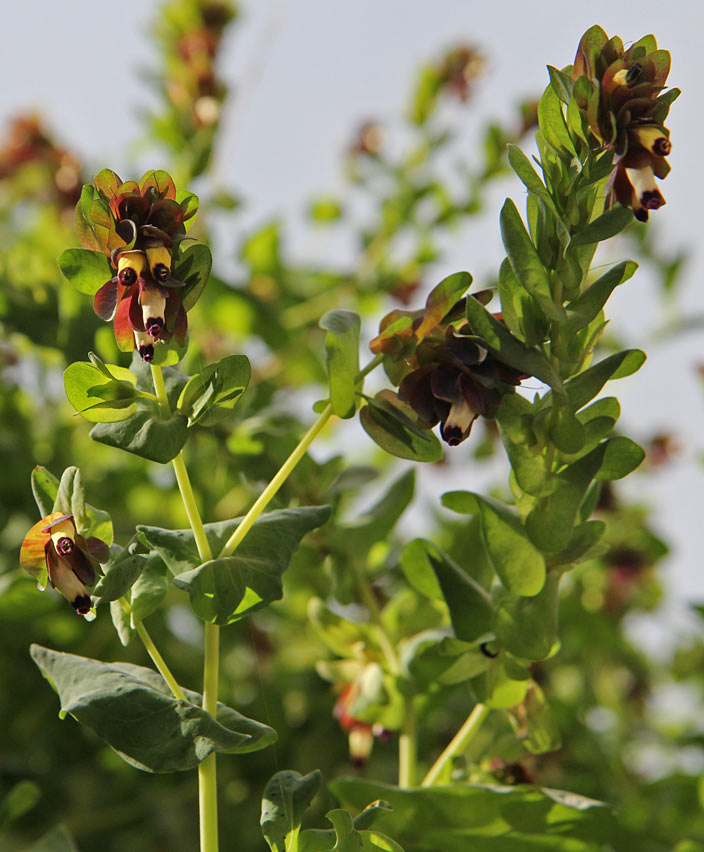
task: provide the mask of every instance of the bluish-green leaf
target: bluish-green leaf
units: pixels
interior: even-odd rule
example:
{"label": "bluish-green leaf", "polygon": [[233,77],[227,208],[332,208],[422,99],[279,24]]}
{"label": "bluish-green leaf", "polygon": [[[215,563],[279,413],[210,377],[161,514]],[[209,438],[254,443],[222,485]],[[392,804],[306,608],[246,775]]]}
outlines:
{"label": "bluish-green leaf", "polygon": [[146,618],[159,607],[167,593],[169,585],[168,569],[160,556],[153,553],[147,558],[140,575],[132,587],[130,596],[132,624],[133,624]]}
{"label": "bluish-green leaf", "polygon": [[147,557],[143,554],[133,553],[114,544],[112,547],[109,561],[102,566],[104,574],[91,591],[96,604],[117,600],[125,595],[133,585],[143,570]]}
{"label": "bluish-green leaf", "polygon": [[390,392],[381,391],[375,398],[367,400],[368,404],[360,409],[359,415],[361,424],[367,434],[385,451],[398,457],[418,461],[436,462],[443,457],[442,445],[432,431],[421,426],[412,409],[399,400]]}
{"label": "bluish-green leaf", "polygon": [[568,466],[556,476],[557,484],[553,493],[544,498],[531,510],[526,519],[526,528],[532,542],[543,552],[559,552],[567,547],[572,537],[578,510],[590,485],[600,468],[606,449],[606,443],[600,445],[587,455]]}
{"label": "bluish-green leaf", "polygon": [[553,571],[548,573],[543,589],[534,597],[523,597],[501,590],[497,596],[493,627],[496,639],[505,649],[515,656],[524,659],[534,661],[545,659],[549,654],[556,640],[557,631],[559,572]]}
{"label": "bluish-green leaf", "polygon": [[106,256],[101,252],[80,248],[72,248],[64,251],[58,258],[58,264],[62,273],[78,292],[92,296],[105,284],[112,278],[114,273]]}
{"label": "bluish-green leaf", "polygon": [[272,852],[287,852],[286,839],[288,835],[299,830],[306,810],[321,786],[321,773],[317,769],[304,776],[293,770],[283,770],[276,773],[267,783],[262,798],[260,823],[263,835]]}
{"label": "bluish-green leaf", "polygon": [[633,220],[633,214],[630,208],[616,204],[593,221],[588,224],[574,235],[570,243],[571,248],[605,240],[622,232]]}
{"label": "bluish-green leaf", "polygon": [[354,778],[339,778],[328,786],[344,807],[361,809],[365,803],[376,798],[384,798],[394,809],[379,818],[378,827],[415,852],[524,852],[536,850],[590,852],[609,842],[616,848],[629,848],[620,844],[621,835],[611,809],[603,803],[571,793],[534,786],[505,787],[497,785],[486,786],[463,783],[426,788],[400,789],[391,785]]}
{"label": "bluish-green leaf", "polygon": [[139,525],[140,534],[148,545],[159,553],[171,572],[176,575],[175,585],[189,592],[194,611],[204,620],[219,624],[230,623],[282,597],[282,575],[304,534],[325,523],[330,513],[330,506],[278,510],[265,514],[258,519],[232,556],[216,558],[224,544],[241,522],[241,518],[204,526],[214,558],[202,564],[191,529],[174,531]]}
{"label": "bluish-green leaf", "polygon": [[251,368],[249,360],[243,355],[233,355],[222,358],[217,362],[206,366],[188,380],[179,397],[177,407],[181,413],[188,416],[188,426],[198,423],[204,426],[210,426],[220,421],[236,404],[248,386],[251,376]]}
{"label": "bluish-green leaf", "polygon": [[[98,423],[91,430],[90,435],[95,441],[124,450],[155,462],[166,463],[172,460],[182,449],[188,437],[187,417],[176,412],[165,418],[160,415],[155,405],[148,401],[139,402],[137,412],[124,421],[112,423]],[[172,411],[175,411],[180,393],[187,380],[180,372],[170,368],[164,368],[163,374],[167,395]],[[153,392],[149,367],[141,363],[137,355],[133,360],[132,370],[138,377],[137,388],[146,392]]]}
{"label": "bluish-green leaf", "polygon": [[479,505],[482,529],[482,537],[489,560],[504,586],[515,594],[523,596],[532,596],[538,594],[543,587],[545,580],[545,562],[543,556],[530,540],[518,516],[506,505],[491,498],[475,495]]}
{"label": "bluish-green leaf", "polygon": [[325,314],[319,322],[320,327],[327,331],[325,346],[330,389],[330,403],[334,414],[342,418],[353,417],[356,405],[356,378],[359,371],[359,339],[361,322],[358,314],[343,310],[333,310]]}
{"label": "bluish-green leaf", "polygon": [[71,715],[103,739],[129,764],[143,770],[158,773],[192,769],[214,751],[234,754],[254,751],[269,746],[277,737],[273,729],[240,714],[227,706],[219,704],[217,721],[202,709],[200,694],[185,690],[186,701],[175,698],[160,675],[151,669],[126,663],[107,663],[32,645],[32,658],[60,697],[62,717]]}
{"label": "bluish-green leaf", "polygon": [[57,491],[52,511],[60,511],[64,513],[73,515],[78,533],[85,537],[94,536],[109,545],[113,542],[113,530],[111,518],[108,512],[96,508],[85,502],[85,495],[79,468],[71,466],[64,470]]}
{"label": "bluish-green leaf", "polygon": [[502,209],[500,219],[502,239],[510,262],[518,281],[535,300],[549,318],[561,322],[565,320],[565,314],[562,306],[554,302],[547,272],[512,200],[507,199]]}
{"label": "bluish-green leaf", "polygon": [[568,320],[563,331],[565,339],[569,340],[578,331],[586,326],[597,317],[615,288],[632,277],[638,267],[634,261],[625,261],[615,265],[567,305]]}
{"label": "bluish-green leaf", "polygon": [[212,257],[209,247],[203,244],[197,243],[186,249],[174,263],[173,276],[176,280],[184,282],[186,286],[180,293],[184,308],[188,311],[197,301],[210,276],[212,264]]}
{"label": "bluish-green leaf", "polygon": [[570,380],[565,386],[570,405],[573,411],[577,411],[597,395],[608,380],[627,376],[637,371],[644,362],[646,357],[642,351],[634,349],[623,351],[607,357]]}

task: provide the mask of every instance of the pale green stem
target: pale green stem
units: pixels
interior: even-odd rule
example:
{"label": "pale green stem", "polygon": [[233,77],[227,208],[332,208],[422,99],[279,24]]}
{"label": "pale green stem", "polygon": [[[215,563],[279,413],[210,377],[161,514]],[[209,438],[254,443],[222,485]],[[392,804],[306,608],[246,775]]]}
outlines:
{"label": "pale green stem", "polygon": [[414,786],[417,772],[417,765],[416,756],[417,752],[416,739],[416,718],[413,697],[405,697],[405,710],[403,727],[399,739],[399,759],[398,786],[402,788],[409,788]]}
{"label": "pale green stem", "polygon": [[159,406],[160,412],[163,416],[168,417],[171,412],[161,367],[151,364],[151,370],[152,378],[157,401]]}
{"label": "pale green stem", "polygon": [[[218,852],[217,780],[216,773],[216,756],[214,751],[198,765],[199,793],[200,839],[200,852]],[[204,562],[212,560],[212,552],[205,531],[183,456],[182,451],[171,461],[200,558]],[[219,671],[219,626],[205,622],[204,649],[203,709],[215,718],[217,713],[217,702]],[[169,416],[170,408],[161,367],[152,365],[154,387],[162,416]]]}
{"label": "pale green stem", "polygon": [[477,704],[455,736],[435,762],[423,780],[421,786],[424,787],[433,786],[450,760],[464,751],[481,726],[489,712],[489,708],[482,704]]}
{"label": "pale green stem", "polygon": [[[136,631],[157,669],[168,685],[175,697],[180,700],[186,700],[184,693],[156,647],[150,635],[141,621],[137,621],[134,625]],[[128,601],[123,597],[120,602],[125,612],[131,614],[131,607]]]}
{"label": "pale green stem", "polygon": [[309,447],[325,426],[332,413],[331,405],[328,404],[315,422],[306,433],[296,447],[247,513],[242,521],[218,554],[218,558],[224,558],[232,554],[304,455]]}

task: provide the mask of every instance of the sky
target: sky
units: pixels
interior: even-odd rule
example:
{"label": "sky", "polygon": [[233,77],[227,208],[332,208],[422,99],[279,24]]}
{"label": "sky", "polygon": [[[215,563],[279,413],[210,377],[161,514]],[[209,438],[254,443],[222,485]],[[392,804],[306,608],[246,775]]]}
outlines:
{"label": "sky", "polygon": [[[685,245],[692,250],[681,292],[681,305],[688,316],[704,313],[699,192],[704,188],[699,144],[703,136],[701,81],[701,29],[704,13],[698,4],[649,0],[603,4],[477,2],[455,0],[250,0],[225,43],[221,71],[235,95],[224,116],[224,129],[216,152],[219,179],[247,200],[242,225],[251,228],[277,214],[293,221],[291,234],[310,195],[342,190],[340,155],[360,121],[370,118],[392,121],[406,100],[415,68],[460,41],[478,45],[487,57],[487,73],[461,123],[470,159],[486,120],[514,121],[516,103],[541,92],[547,81],[545,64],[569,65],[581,34],[594,23],[630,42],[652,32],[673,57],[668,83],[685,91],[670,113],[673,170],[662,188],[668,204],[654,214],[659,242],[669,251]],[[5,23],[1,63],[5,84],[0,91],[0,128],[15,114],[32,106],[44,114],[61,139],[95,171],[107,164],[126,176],[140,160],[133,143],[140,133],[140,116],[153,98],[145,80],[157,59],[147,33],[160,5],[154,0],[124,0],[118,5],[75,0],[52,5],[35,1],[16,5]],[[612,387],[622,401],[621,428],[643,441],[658,429],[675,429],[682,447],[676,463],[649,479],[648,493],[637,475],[624,484],[628,493],[653,505],[656,529],[676,546],[664,569],[675,609],[688,599],[704,600],[701,522],[704,441],[701,381],[695,368],[704,361],[700,331],[670,342],[647,339],[662,317],[655,282],[646,268],[616,293],[609,306],[624,340],[647,350],[650,358],[639,374]],[[480,278],[495,269],[503,257],[497,218],[505,194],[512,194],[521,210],[523,193],[519,183],[508,181],[491,190],[486,223],[459,242],[437,271],[439,277],[464,267]],[[305,256],[310,246],[292,248]]]}

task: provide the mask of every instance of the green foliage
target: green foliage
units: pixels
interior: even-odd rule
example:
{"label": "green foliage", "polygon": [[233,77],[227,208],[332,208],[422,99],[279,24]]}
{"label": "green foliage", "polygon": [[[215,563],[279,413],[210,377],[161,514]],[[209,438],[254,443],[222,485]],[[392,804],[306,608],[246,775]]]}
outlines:
{"label": "green foliage", "polygon": [[337,310],[326,313],[320,320],[320,327],[328,332],[325,345],[330,387],[330,403],[333,413],[343,418],[353,417],[356,409],[357,377],[359,370],[359,339],[361,323],[359,315],[346,311]]}
{"label": "green foliage", "polygon": [[128,763],[136,768],[155,773],[181,771],[192,768],[214,751],[236,754],[246,753],[267,747],[276,739],[276,733],[269,727],[246,717],[225,705],[218,705],[218,720],[212,717],[201,708],[201,695],[185,690],[186,700],[176,700],[163,679],[151,669],[124,663],[106,663],[33,645],[31,649],[32,658],[60,697],[62,718],[69,714],[100,736]]}
{"label": "green foliage", "polygon": [[[138,529],[147,546],[157,552],[175,577],[174,582],[177,587],[189,592],[191,605],[201,619],[218,624],[228,624],[281,598],[283,593],[281,577],[303,536],[326,521],[330,513],[329,506],[281,510],[268,513],[258,520],[234,555],[223,555],[203,563],[196,547],[192,530],[171,531],[140,525]],[[237,519],[204,526],[212,553],[219,554],[243,519]]]}
{"label": "green foliage", "polygon": [[565,849],[588,852],[613,839],[616,833],[614,817],[607,805],[572,793],[531,787],[489,787],[461,784],[445,787],[405,790],[361,779],[339,778],[329,786],[345,807],[359,808],[370,799],[383,798],[394,808],[379,818],[379,826],[401,842],[408,852],[441,849],[451,852],[482,852],[486,850]]}

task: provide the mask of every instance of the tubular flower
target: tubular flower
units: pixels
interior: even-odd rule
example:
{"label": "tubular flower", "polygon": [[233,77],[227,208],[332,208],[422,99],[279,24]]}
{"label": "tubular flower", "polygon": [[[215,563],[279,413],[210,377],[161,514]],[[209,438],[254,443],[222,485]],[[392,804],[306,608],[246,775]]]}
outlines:
{"label": "tubular flower", "polygon": [[116,341],[122,351],[137,350],[144,361],[149,362],[155,358],[155,344],[174,341],[180,346],[184,345],[187,331],[187,318],[183,300],[190,287],[173,277],[174,253],[185,236],[185,223],[195,212],[194,196],[188,195],[180,202],[176,202],[176,188],[166,172],[148,172],[139,183],[132,181],[123,182],[114,172],[105,169],[96,177],[92,186],[85,187],[76,212],[77,227],[85,248],[104,252],[116,274],[94,293],[94,310],[101,319],[113,322]]}
{"label": "tubular flower", "polygon": [[355,681],[343,686],[333,712],[342,729],[348,736],[350,758],[355,766],[363,766],[369,760],[375,738],[385,741],[391,736],[391,732],[378,723],[373,724],[362,721],[352,715],[355,704],[360,697],[362,691],[359,683]]}
{"label": "tubular flower", "polygon": [[91,600],[86,588],[94,583],[99,562],[107,561],[109,554],[107,546],[103,541],[94,537],[85,538],[77,533],[73,515],[54,512],[34,525],[27,534],[21,547],[20,566],[37,580],[43,589],[47,581],[69,601],[79,615],[87,615],[91,608]]}
{"label": "tubular flower", "polygon": [[665,178],[671,169],[666,159],[671,150],[669,131],[664,126],[670,105],[679,94],[678,88],[663,92],[670,67],[670,55],[668,51],[658,49],[654,36],[645,36],[626,50],[620,37],[609,38],[600,27],[596,26],[586,32],[580,42],[573,68],[574,96],[587,121],[597,145],[614,151],[614,167],[607,183],[607,201],[609,205],[616,201],[632,209],[637,219],[647,221],[649,212],[665,204],[665,200],[655,180]]}
{"label": "tubular flower", "polygon": [[[503,395],[512,392],[525,376],[492,355],[486,342],[474,333],[464,318],[465,298],[453,304],[438,297],[442,283],[428,297],[425,310],[416,312],[394,311],[382,320],[379,335],[369,344],[373,352],[385,355],[385,368],[392,381],[398,385],[398,397],[410,405],[428,429],[440,423],[441,438],[452,447],[467,439],[474,422],[479,416],[493,418]],[[479,293],[477,297],[483,302],[485,294]]]}

